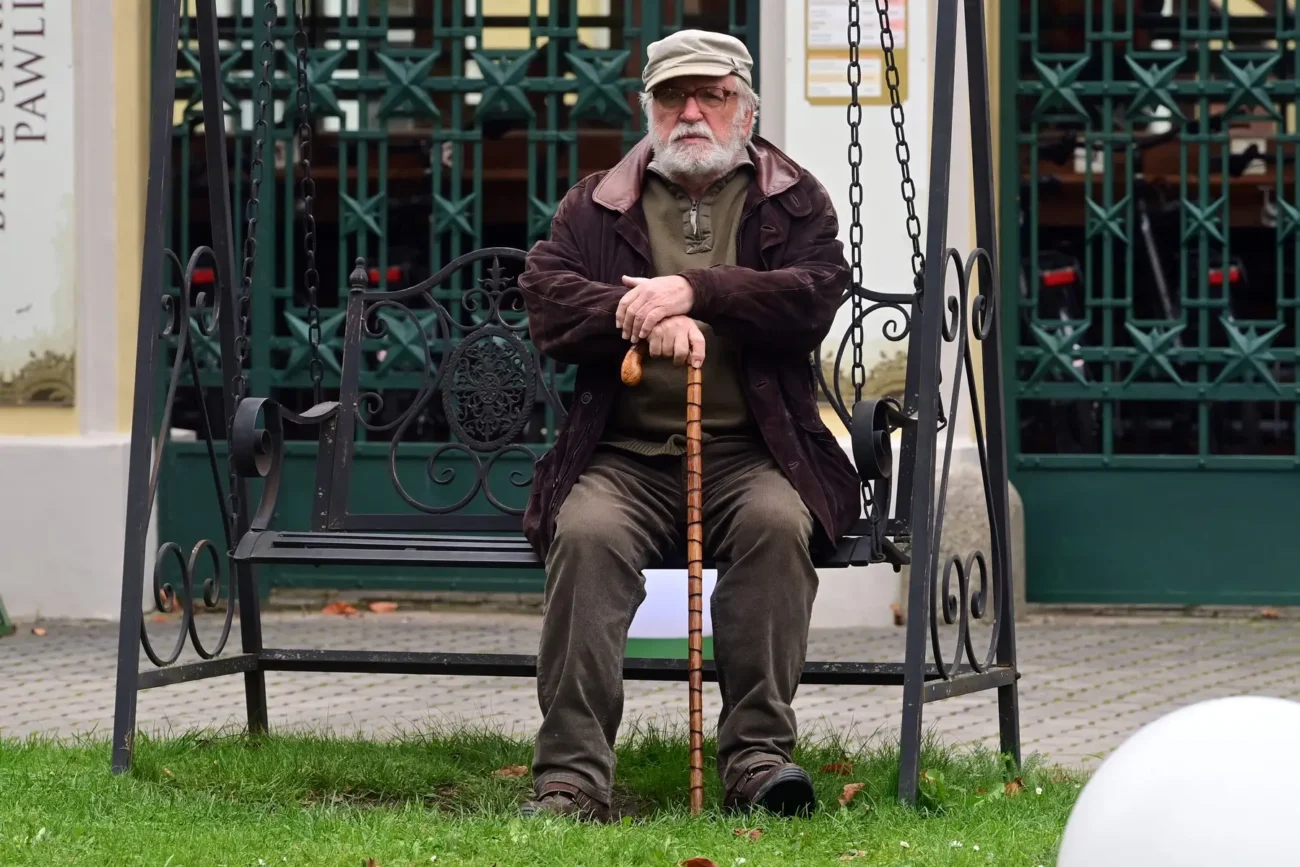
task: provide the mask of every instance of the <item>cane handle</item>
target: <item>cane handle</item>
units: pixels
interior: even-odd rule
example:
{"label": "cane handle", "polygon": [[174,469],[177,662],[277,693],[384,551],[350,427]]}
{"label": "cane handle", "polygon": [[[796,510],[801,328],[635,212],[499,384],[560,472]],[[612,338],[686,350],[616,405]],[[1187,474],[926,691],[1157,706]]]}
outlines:
{"label": "cane handle", "polygon": [[643,341],[639,341],[628,349],[623,360],[621,370],[621,379],[624,385],[635,386],[640,383],[643,375],[643,361],[646,350],[646,345]]}

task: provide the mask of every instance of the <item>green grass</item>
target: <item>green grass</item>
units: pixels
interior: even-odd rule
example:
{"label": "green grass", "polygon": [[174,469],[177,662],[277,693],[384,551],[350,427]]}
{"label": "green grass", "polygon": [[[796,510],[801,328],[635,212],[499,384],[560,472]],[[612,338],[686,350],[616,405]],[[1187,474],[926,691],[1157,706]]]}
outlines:
{"label": "green grass", "polygon": [[[611,867],[615,865],[672,865],[699,856],[725,867],[772,865],[1050,865],[1080,779],[1064,770],[1027,763],[1020,776],[1025,788],[1007,797],[1003,766],[995,755],[926,749],[923,807],[908,808],[896,802],[896,749],[882,745],[846,752],[833,742],[809,743],[796,758],[814,773],[821,806],[811,819],[783,820],[769,816],[743,821],[719,811],[720,791],[711,771],[713,743],[706,744],[706,814],[692,819],[685,808],[687,753],[684,740],[662,732],[638,730],[619,751],[618,805],[629,813],[619,824],[596,826],[563,819],[521,820],[513,812],[529,790],[529,778],[496,778],[494,770],[531,761],[531,744],[488,732],[428,732],[380,742],[321,735],[252,737],[217,732],[138,740],[136,764],[129,776],[110,775],[107,741],[58,742],[38,739],[0,741],[0,865],[144,865],[175,867],[218,865],[366,865],[500,865]],[[845,808],[837,802],[846,782],[865,785]],[[819,771],[836,761],[854,766],[847,777]],[[735,832],[761,829],[757,840]]]}

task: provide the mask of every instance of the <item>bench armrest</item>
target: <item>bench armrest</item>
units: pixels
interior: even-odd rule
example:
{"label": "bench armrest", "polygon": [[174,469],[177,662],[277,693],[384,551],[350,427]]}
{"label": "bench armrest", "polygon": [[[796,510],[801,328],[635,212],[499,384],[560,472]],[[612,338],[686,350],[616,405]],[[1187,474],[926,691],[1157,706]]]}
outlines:
{"label": "bench armrest", "polygon": [[854,463],[860,478],[864,484],[889,479],[892,475],[893,463],[891,438],[892,432],[915,422],[914,418],[904,414],[897,401],[891,398],[862,400],[854,406],[850,427],[851,441]]}
{"label": "bench armrest", "polygon": [[887,561],[897,571],[911,560],[890,538],[891,479],[893,470],[892,435],[895,430],[915,424],[915,417],[904,413],[897,401],[891,398],[862,400],[854,406],[850,427],[853,461],[863,487],[870,490],[871,513],[866,520],[867,528],[858,538],[842,540],[838,556],[853,566]]}
{"label": "bench armrest", "polygon": [[[334,401],[321,402],[299,415],[284,409],[274,399],[250,397],[242,399],[236,409],[229,440],[236,473],[242,478],[264,478],[265,483],[257,510],[250,523],[250,530],[261,531],[267,529],[274,514],[282,473],[285,441],[283,425],[284,421],[300,425],[323,425],[339,416],[340,404]],[[264,419],[265,427],[258,427],[259,416]]]}

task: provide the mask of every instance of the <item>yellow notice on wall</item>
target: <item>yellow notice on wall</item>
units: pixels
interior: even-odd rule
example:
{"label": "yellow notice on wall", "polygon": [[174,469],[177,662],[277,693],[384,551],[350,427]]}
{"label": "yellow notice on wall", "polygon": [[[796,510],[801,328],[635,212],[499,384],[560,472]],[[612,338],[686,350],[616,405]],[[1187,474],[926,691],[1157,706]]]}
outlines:
{"label": "yellow notice on wall", "polygon": [[[851,98],[848,39],[849,12],[847,0],[805,0],[806,16],[805,47],[805,98],[811,105],[847,105]],[[890,99],[881,36],[880,19],[874,4],[859,3],[859,53],[858,98],[862,105],[889,105]],[[893,0],[888,6],[888,24],[893,37],[894,56],[899,78],[899,100],[906,99],[907,13],[905,0]]]}

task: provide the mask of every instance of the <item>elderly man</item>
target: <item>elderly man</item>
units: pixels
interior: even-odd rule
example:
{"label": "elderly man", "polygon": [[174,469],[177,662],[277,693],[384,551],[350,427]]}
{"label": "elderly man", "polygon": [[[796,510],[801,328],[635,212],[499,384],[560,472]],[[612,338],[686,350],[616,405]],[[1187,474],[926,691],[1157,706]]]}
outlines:
{"label": "elderly man", "polygon": [[[751,87],[751,57],[738,39],[706,31],[681,31],[649,46],[642,99],[649,134],[613,169],[584,178],[566,194],[554,218],[551,237],[532,248],[521,282],[535,343],[548,357],[577,366],[574,406],[553,448],[539,461],[525,518],[525,534],[546,562],[547,584],[537,673],[542,722],[533,763],[535,795],[523,811],[608,817],[614,768],[614,745],[623,710],[622,660],[630,621],[645,596],[643,571],[684,545],[684,363],[703,367],[703,516],[706,555],[725,565],[712,598],[714,651],[721,689],[717,763],[728,807],[796,814],[816,804],[809,774],[791,762],[797,724],[791,705],[804,663],[810,616],[817,587],[814,552],[844,534],[860,513],[860,490],[852,466],[820,418],[810,355],[826,335],[849,279],[835,213],[824,187],[791,159],[752,133],[759,102]],[[636,340],[649,346],[642,383],[633,389],[620,384],[620,360]]]}

